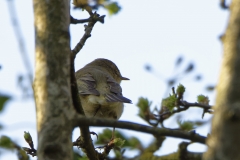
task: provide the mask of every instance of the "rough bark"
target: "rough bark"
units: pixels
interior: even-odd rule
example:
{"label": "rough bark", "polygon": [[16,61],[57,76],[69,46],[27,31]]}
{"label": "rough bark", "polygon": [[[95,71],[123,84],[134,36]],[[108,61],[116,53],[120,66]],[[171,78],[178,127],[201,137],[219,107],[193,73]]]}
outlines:
{"label": "rough bark", "polygon": [[67,159],[72,159],[72,142],[71,138],[72,132],[71,118],[74,113],[72,105],[70,85],[70,46],[69,25],[70,21],[69,0],[50,0],[46,1],[40,0],[34,0],[34,7],[35,29],[36,38],[35,58],[36,60],[35,67],[34,93],[36,104],[37,119],[38,141],[37,155],[39,160],[45,160],[56,159],[60,160]]}
{"label": "rough bark", "polygon": [[228,160],[233,159],[235,160],[240,159],[240,154],[239,150],[240,146],[240,0],[232,0],[230,8],[230,17],[228,26],[225,34],[222,39],[224,48],[224,55],[220,75],[219,81],[217,87],[217,95],[216,104],[214,108],[215,112],[212,122],[212,132],[207,141],[208,146],[208,150],[204,156],[204,159],[209,160]]}

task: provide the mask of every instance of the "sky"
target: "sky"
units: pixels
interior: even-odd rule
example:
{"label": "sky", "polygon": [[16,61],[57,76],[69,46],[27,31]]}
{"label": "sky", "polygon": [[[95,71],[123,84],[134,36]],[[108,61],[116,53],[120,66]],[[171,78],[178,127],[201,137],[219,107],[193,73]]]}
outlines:
{"label": "sky", "polygon": [[[82,50],[77,56],[75,63],[76,70],[97,58],[106,58],[112,60],[119,68],[123,76],[130,78],[130,81],[124,81],[121,85],[123,89],[123,95],[132,100],[133,104],[126,104],[123,115],[120,120],[135,122],[142,124],[148,124],[137,116],[138,112],[136,105],[139,97],[146,97],[153,102],[152,107],[160,105],[162,98],[166,98],[166,80],[172,76],[180,72],[192,61],[195,65],[195,71],[178,81],[186,87],[185,100],[192,102],[196,102],[196,96],[200,94],[208,95],[210,99],[210,104],[213,105],[215,100],[216,92],[207,92],[205,88],[208,84],[216,85],[218,78],[222,55],[222,44],[219,38],[224,32],[227,25],[229,12],[220,8],[219,0],[180,0],[173,0],[169,1],[157,0],[144,1],[134,0],[120,0],[119,3],[123,9],[116,15],[110,17],[105,10],[101,9],[97,12],[101,15],[107,15],[104,24],[97,23],[93,29],[92,35],[87,41]],[[4,129],[0,131],[0,135],[7,135],[17,142],[21,146],[27,146],[23,138],[23,131],[30,131],[35,144],[37,140],[36,129],[35,105],[32,97],[28,98],[24,97],[23,93],[18,84],[17,77],[28,73],[21,56],[18,43],[10,17],[9,10],[9,2],[15,5],[17,17],[24,40],[28,58],[30,62],[32,71],[34,71],[34,43],[33,12],[32,1],[28,0],[20,1],[12,1],[2,0],[0,2],[1,18],[2,22],[0,26],[0,63],[1,67],[0,74],[0,93],[12,95],[12,99],[6,104],[4,112],[0,114],[0,122],[4,125]],[[159,155],[163,155],[176,151],[179,143],[183,141],[182,139],[169,138],[164,143],[162,148],[154,154]],[[83,34],[84,28],[82,24],[70,26],[71,38],[71,47],[73,48]],[[183,120],[201,120],[202,109],[191,109],[186,113],[179,114]],[[142,143],[146,146],[153,140],[151,135],[125,130],[120,130],[129,136],[141,136]],[[72,16],[79,19],[88,18],[88,13],[78,10],[71,10]],[[196,132],[206,136],[210,129],[210,125],[206,125],[196,129]],[[192,151],[205,151],[207,147],[197,144],[192,144],[188,149]],[[165,126],[172,128],[177,127],[176,122],[176,116],[165,121]],[[0,160],[5,159],[17,159],[16,155],[10,151],[0,156]],[[180,55],[184,57],[182,67],[174,68],[175,59]],[[147,72],[144,68],[145,64],[150,64],[153,69],[153,73]],[[203,78],[200,82],[196,82],[194,78],[196,74],[201,74]],[[78,130],[73,131],[73,139],[78,138]],[[91,128],[91,131],[100,132],[103,128]],[[203,120],[210,121],[211,116],[207,114]],[[132,156],[137,153],[127,151],[126,154],[131,153]]]}

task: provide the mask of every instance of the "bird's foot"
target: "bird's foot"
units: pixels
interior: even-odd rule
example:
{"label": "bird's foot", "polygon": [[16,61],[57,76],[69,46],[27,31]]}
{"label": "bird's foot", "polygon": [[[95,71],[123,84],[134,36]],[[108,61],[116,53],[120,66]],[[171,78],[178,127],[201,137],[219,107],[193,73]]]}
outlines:
{"label": "bird's foot", "polygon": [[89,134],[96,135],[96,136],[98,140],[98,134],[94,132],[89,132],[91,133]]}

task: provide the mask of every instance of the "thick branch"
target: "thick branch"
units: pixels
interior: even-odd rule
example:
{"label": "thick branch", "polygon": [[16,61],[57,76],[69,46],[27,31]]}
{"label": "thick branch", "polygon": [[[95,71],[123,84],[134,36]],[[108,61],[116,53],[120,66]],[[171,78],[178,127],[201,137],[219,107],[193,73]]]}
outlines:
{"label": "thick branch", "polygon": [[152,134],[156,136],[167,136],[171,137],[180,138],[191,140],[191,141],[200,143],[205,144],[206,138],[206,137],[200,135],[193,132],[187,132],[174,130],[162,128],[155,128],[148,126],[130,122],[121,121],[117,121],[99,118],[88,118],[84,116],[78,115],[77,115],[74,117],[75,121],[75,126],[92,126],[111,127],[121,128],[124,129],[128,129],[136,131],[141,132]]}
{"label": "thick branch", "polygon": [[214,107],[214,115],[212,121],[212,133],[208,140],[208,150],[204,156],[206,160],[220,160],[240,159],[240,154],[239,150],[240,146],[240,137],[239,139],[240,131],[240,97],[239,99],[240,91],[240,28],[240,0],[232,0],[230,8],[230,14],[228,26],[224,35],[222,39],[223,40],[224,56],[222,63],[219,81],[217,85],[217,91],[216,104]]}
{"label": "thick branch", "polygon": [[59,160],[72,159],[72,131],[71,118],[75,113],[72,104],[71,93],[69,92],[70,88],[70,52],[71,54],[70,45],[69,26],[70,20],[69,1],[55,0],[57,1],[51,1],[33,0],[34,7],[35,31],[35,56],[36,60],[35,69],[34,92],[36,107],[37,119],[38,141],[37,154],[38,160],[48,160],[57,159]]}

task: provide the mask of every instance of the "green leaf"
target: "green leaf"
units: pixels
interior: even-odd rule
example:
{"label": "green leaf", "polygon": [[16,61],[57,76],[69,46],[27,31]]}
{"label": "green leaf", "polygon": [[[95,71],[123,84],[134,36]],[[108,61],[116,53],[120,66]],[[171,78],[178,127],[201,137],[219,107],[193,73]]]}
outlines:
{"label": "green leaf", "polygon": [[81,156],[78,152],[74,150],[73,153],[73,160],[88,160],[88,158],[86,157]]}
{"label": "green leaf", "polygon": [[[125,140],[125,142],[122,147],[129,147],[131,149],[137,149],[142,147],[142,145],[139,139],[135,137],[129,137],[129,138],[125,136],[122,132],[120,132],[117,130],[115,130],[115,134],[114,134],[116,138],[121,138],[119,139]],[[98,134],[98,140],[94,143],[97,144],[104,144],[108,143],[111,139],[112,135],[112,130],[108,129],[104,129],[103,132]]]}
{"label": "green leaf", "polygon": [[194,129],[198,126],[201,126],[207,122],[197,121],[185,121],[177,120],[177,122],[179,126],[180,129],[185,131],[189,131]]}
{"label": "green leaf", "polygon": [[170,95],[169,97],[162,100],[162,106],[166,107],[172,112],[174,108],[176,105],[177,97],[176,99],[175,95]]}
{"label": "green leaf", "polygon": [[113,142],[117,148],[118,147],[121,148],[125,142],[126,141],[120,138],[115,138],[113,141]]}
{"label": "green leaf", "polygon": [[0,112],[2,112],[5,104],[10,98],[10,96],[4,95],[0,95]]}
{"label": "green leaf", "polygon": [[208,97],[209,96],[199,95],[198,94],[197,99],[198,103],[209,105],[209,101],[210,101]]}
{"label": "green leaf", "polygon": [[177,88],[177,93],[178,95],[182,95],[185,91],[185,87],[181,84],[179,84]]}
{"label": "green leaf", "polygon": [[108,11],[110,15],[117,14],[121,9],[121,8],[118,4],[117,2],[110,2],[112,3],[108,3],[103,6],[108,10]]}
{"label": "green leaf", "polygon": [[0,147],[7,149],[15,149],[15,145],[14,144],[10,138],[6,136],[1,136],[0,139]]}
{"label": "green leaf", "polygon": [[139,146],[143,146],[142,145],[139,139],[135,137],[130,137],[132,138],[127,139],[125,144],[129,146],[127,147],[130,147],[130,149],[135,149],[141,147]]}
{"label": "green leaf", "polygon": [[138,101],[137,106],[143,111],[147,111],[151,105],[152,102],[150,101],[146,98],[140,97]]}
{"label": "green leaf", "polygon": [[24,131],[24,138],[27,143],[33,143],[32,138],[29,132]]}
{"label": "green leaf", "polygon": [[122,158],[122,154],[120,150],[120,149],[114,149],[114,151],[116,159],[122,159],[121,156]]}
{"label": "green leaf", "polygon": [[20,149],[19,151],[18,149],[18,156],[19,160],[29,160],[29,157],[24,150]]}
{"label": "green leaf", "polygon": [[104,129],[103,132],[98,134],[98,138],[96,142],[96,144],[105,144],[105,143],[110,141],[112,135],[112,131],[109,129]]}
{"label": "green leaf", "polygon": [[193,129],[194,129],[194,123],[190,121],[179,121],[178,124],[180,129],[184,131],[189,131]]}
{"label": "green leaf", "polygon": [[138,101],[137,106],[139,109],[139,111],[138,116],[145,120],[146,120],[146,115],[149,115],[150,111],[150,107],[152,103],[151,101],[150,101],[146,98],[140,97]]}

